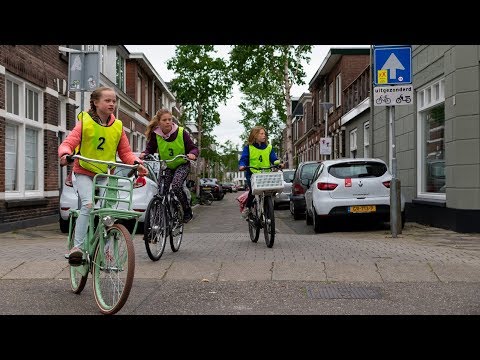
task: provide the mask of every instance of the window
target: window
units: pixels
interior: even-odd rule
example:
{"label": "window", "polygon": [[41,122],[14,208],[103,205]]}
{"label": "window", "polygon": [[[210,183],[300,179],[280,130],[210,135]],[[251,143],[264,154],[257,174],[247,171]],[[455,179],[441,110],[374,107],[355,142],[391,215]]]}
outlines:
{"label": "window", "polygon": [[7,108],[6,106],[7,113],[11,113],[17,115],[19,115],[19,85],[9,80],[7,80],[7,91],[6,95],[7,103]]}
{"label": "window", "polygon": [[[329,94],[328,92],[329,98],[329,102],[333,104],[334,102],[334,98],[333,81],[329,86]],[[334,106],[333,106],[329,108],[329,113],[332,113],[334,109]]]}
{"label": "window", "polygon": [[43,156],[39,156],[43,153],[43,93],[32,85],[12,75],[6,74],[6,110],[5,117],[6,121],[5,132],[5,198],[7,199],[43,196]]}
{"label": "window", "polygon": [[149,99],[148,94],[148,81],[146,78],[145,85],[145,104],[144,108],[146,113],[150,113],[149,108],[148,103],[149,105],[148,97]]}
{"label": "window", "polygon": [[336,82],[335,86],[336,92],[336,106],[337,108],[342,105],[342,100],[341,79],[341,74],[338,74],[336,77]]}
{"label": "window", "polygon": [[418,107],[418,137],[417,135],[418,147],[417,159],[421,170],[417,173],[418,192],[418,196],[445,199],[446,174],[445,173],[445,108],[444,79],[439,79],[417,91]]}
{"label": "window", "polygon": [[351,157],[355,158],[356,157],[357,145],[357,128],[356,128],[351,131],[350,132],[350,147]]}
{"label": "window", "polygon": [[364,157],[370,157],[370,151],[369,144],[370,146],[369,137],[369,123],[368,121],[364,123]]}
{"label": "window", "polygon": [[124,89],[125,75],[125,60],[117,51],[116,56],[116,83],[117,87],[123,91],[126,89]]}
{"label": "window", "polygon": [[142,82],[142,78],[139,76],[137,76],[136,96],[136,99],[137,103],[141,105],[141,92],[142,88],[141,86]]}

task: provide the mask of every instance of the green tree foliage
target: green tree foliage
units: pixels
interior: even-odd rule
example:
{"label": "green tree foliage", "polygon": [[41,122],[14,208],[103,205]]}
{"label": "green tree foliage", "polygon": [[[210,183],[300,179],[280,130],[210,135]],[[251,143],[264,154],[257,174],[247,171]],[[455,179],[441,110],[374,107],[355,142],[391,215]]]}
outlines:
{"label": "green tree foliage", "polygon": [[184,110],[181,121],[194,120],[200,134],[199,140],[200,154],[210,157],[209,146],[215,141],[210,137],[214,127],[220,124],[220,117],[217,109],[221,103],[225,104],[231,96],[233,80],[228,74],[228,66],[224,59],[215,56],[216,52],[213,45],[178,45],[175,51],[175,56],[167,61],[167,68],[175,72],[176,76],[171,83],[171,88]]}
{"label": "green tree foliage", "polygon": [[312,45],[233,45],[230,54],[230,67],[233,79],[240,84],[240,89],[244,95],[243,101],[240,106],[244,118],[242,122],[245,128],[244,137],[251,127],[257,124],[265,127],[274,146],[281,143],[281,130],[286,124],[287,128],[288,145],[290,143],[289,160],[293,159],[291,145],[291,101],[290,90],[293,84],[304,84],[305,73],[303,69],[303,62],[309,63]]}

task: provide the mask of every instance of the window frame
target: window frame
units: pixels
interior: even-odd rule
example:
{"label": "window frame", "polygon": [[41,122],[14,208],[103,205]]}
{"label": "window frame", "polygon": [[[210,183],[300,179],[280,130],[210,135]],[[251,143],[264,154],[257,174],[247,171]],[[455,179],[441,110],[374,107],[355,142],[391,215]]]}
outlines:
{"label": "window frame", "polygon": [[[426,163],[424,155],[425,149],[424,139],[425,133],[425,113],[429,110],[442,105],[445,107],[445,78],[443,77],[434,80],[417,90],[417,143],[417,169],[421,169],[417,171],[417,197],[422,198],[441,200],[446,200],[446,193],[436,193],[424,191],[426,179]],[[446,157],[444,153],[444,160]]]}
{"label": "window frame", "polygon": [[[44,91],[40,88],[10,73],[5,73],[5,92],[6,90],[8,81],[17,84],[19,88],[18,94],[19,96],[19,114],[9,113],[5,108],[5,119],[6,125],[13,126],[16,130],[16,172],[15,176],[16,180],[16,190],[5,190],[5,200],[33,198],[44,197],[44,119],[43,115],[44,103]],[[25,179],[26,166],[25,153],[27,129],[35,131],[36,137],[36,154],[37,160],[35,170],[36,177],[34,190],[26,190]],[[37,119],[33,120],[26,117],[26,103],[27,105],[26,94],[27,90],[33,91],[38,97],[38,112]],[[6,91],[4,100],[8,101]],[[4,169],[6,172],[6,163]]]}

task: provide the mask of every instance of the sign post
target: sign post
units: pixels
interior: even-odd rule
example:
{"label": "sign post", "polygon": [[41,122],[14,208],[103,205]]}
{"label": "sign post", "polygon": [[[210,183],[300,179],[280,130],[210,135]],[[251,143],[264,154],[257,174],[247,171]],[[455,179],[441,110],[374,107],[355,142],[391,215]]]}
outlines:
{"label": "sign post", "polygon": [[78,52],[69,52],[68,77],[68,91],[81,92],[81,107],[80,111],[83,111],[84,103],[84,91],[93,91],[99,86],[100,72],[100,55],[98,51],[78,51]]}
{"label": "sign post", "polygon": [[402,232],[401,219],[401,184],[397,176],[396,138],[395,127],[395,105],[410,105],[413,99],[412,68],[411,46],[374,46],[374,84],[378,86],[374,86],[374,106],[386,106],[389,119],[389,124],[391,131],[392,179],[390,183],[390,226],[393,239]]}

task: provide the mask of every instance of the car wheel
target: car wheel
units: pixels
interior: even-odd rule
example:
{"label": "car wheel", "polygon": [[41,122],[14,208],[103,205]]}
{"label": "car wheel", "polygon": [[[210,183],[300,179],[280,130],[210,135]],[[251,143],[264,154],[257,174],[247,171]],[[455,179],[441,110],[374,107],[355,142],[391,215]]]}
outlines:
{"label": "car wheel", "polygon": [[310,216],[307,207],[305,213],[306,223],[307,225],[311,225],[313,224],[313,220],[312,216]]}
{"label": "car wheel", "polygon": [[326,228],[325,222],[320,220],[320,216],[318,215],[317,214],[314,207],[312,205],[312,215],[313,225],[315,233],[320,233],[325,232]]}
{"label": "car wheel", "polygon": [[299,214],[295,209],[294,203],[291,200],[290,203],[290,211],[293,216],[295,220],[300,220],[302,218],[302,214]]}
{"label": "car wheel", "polygon": [[59,220],[60,230],[63,233],[68,233],[69,229],[69,220],[64,220],[60,218]]}

